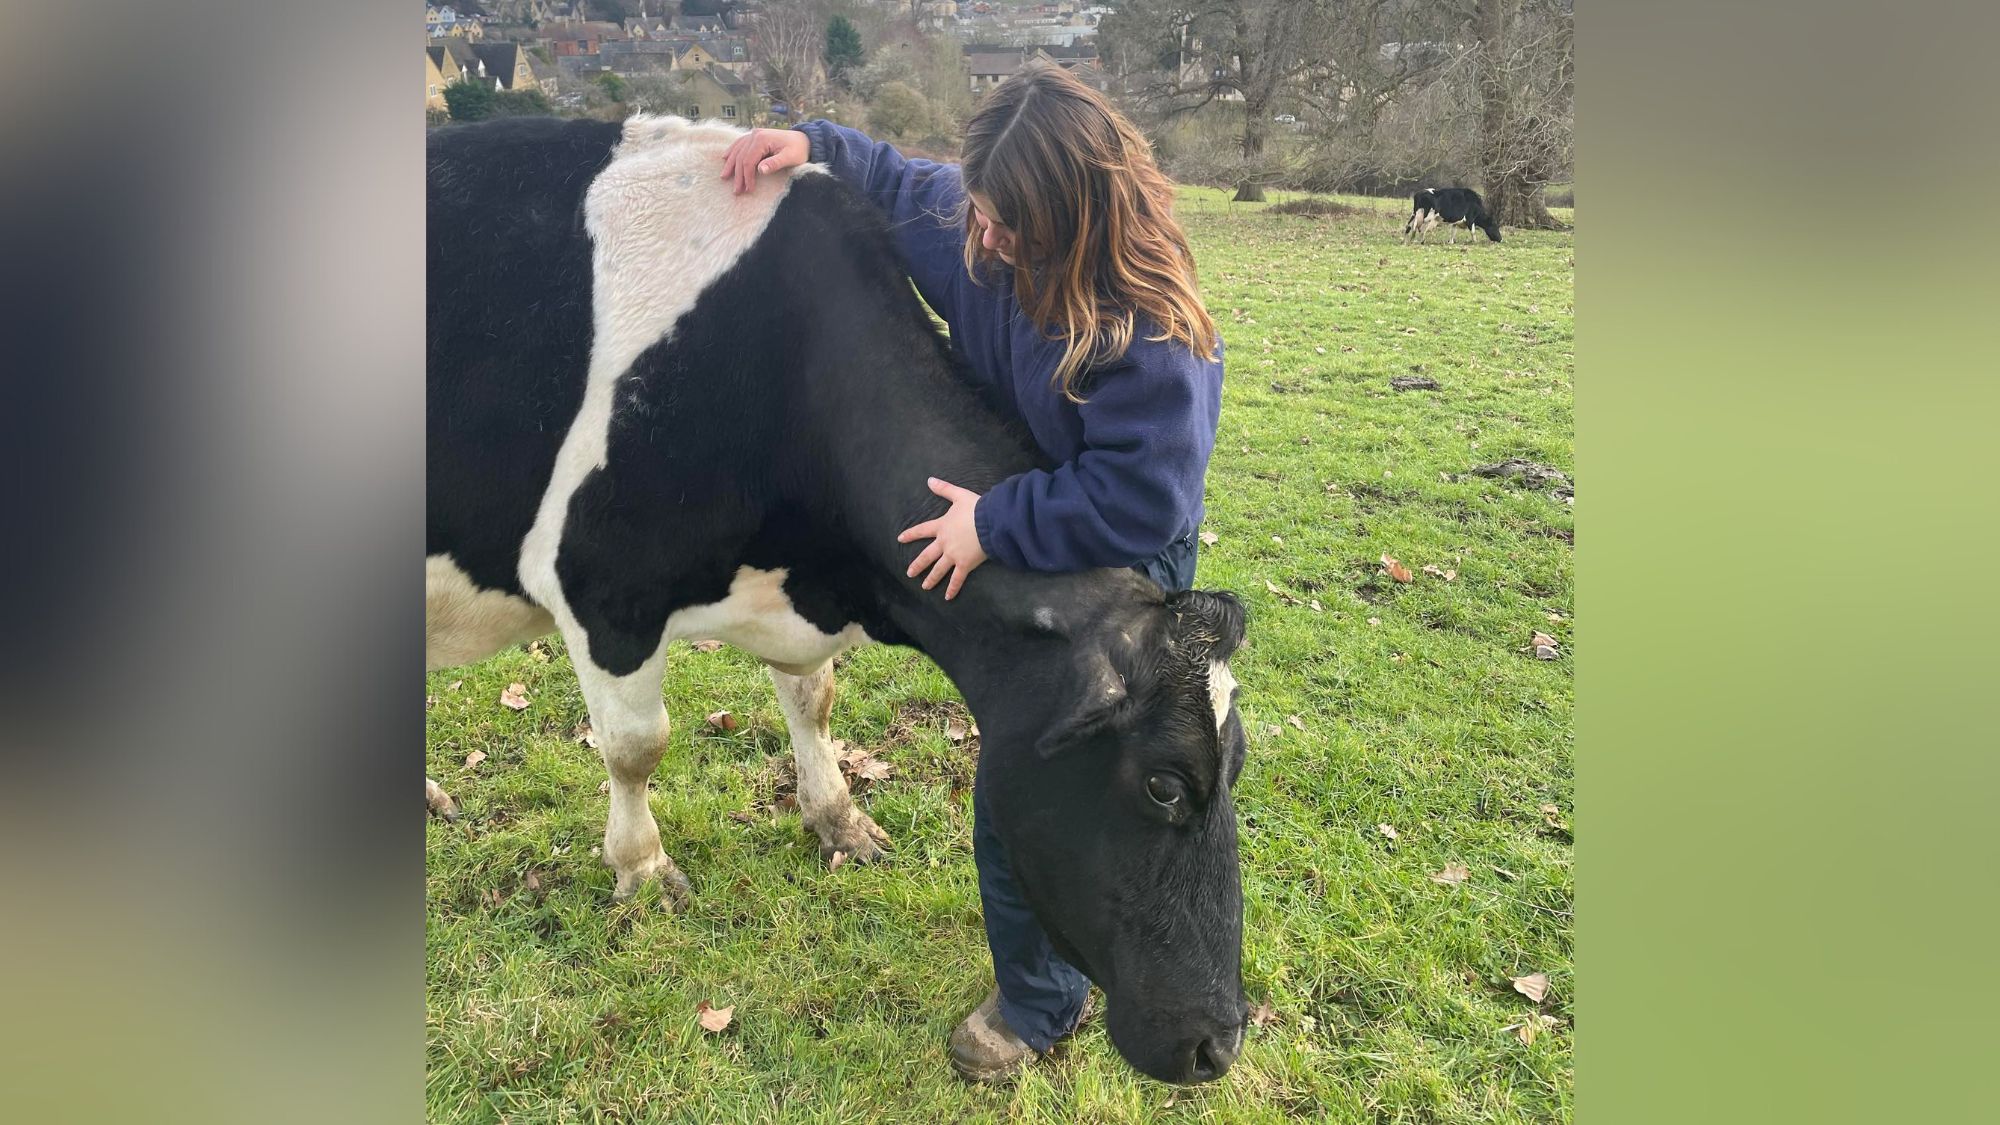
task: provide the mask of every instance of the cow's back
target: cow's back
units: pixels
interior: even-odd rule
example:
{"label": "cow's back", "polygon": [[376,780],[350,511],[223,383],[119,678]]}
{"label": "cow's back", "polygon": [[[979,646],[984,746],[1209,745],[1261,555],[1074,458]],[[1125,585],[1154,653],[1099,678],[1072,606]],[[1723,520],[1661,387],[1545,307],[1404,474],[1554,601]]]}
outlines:
{"label": "cow's back", "polygon": [[547,118],[513,118],[435,129],[427,143],[427,472],[427,555],[448,555],[478,587],[519,594],[518,554],[548,484],[557,452],[580,404],[592,343],[592,260],[583,214],[584,193],[613,156],[622,129],[618,123]]}

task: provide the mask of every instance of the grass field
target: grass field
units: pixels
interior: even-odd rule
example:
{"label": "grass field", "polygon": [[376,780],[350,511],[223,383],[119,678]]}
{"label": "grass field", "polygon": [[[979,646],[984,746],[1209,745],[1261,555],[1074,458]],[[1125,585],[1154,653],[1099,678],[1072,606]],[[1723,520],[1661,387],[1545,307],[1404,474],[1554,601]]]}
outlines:
{"label": "grass field", "polygon": [[[1512,456],[1572,469],[1572,235],[1507,231],[1505,243],[1398,244],[1403,201],[1341,221],[1272,215],[1204,189],[1186,189],[1182,208],[1227,346],[1226,406],[1212,469],[1201,585],[1238,590],[1252,611],[1249,646],[1234,660],[1252,752],[1240,784],[1247,995],[1275,1011],[1221,1083],[1176,1090],[1126,1068],[1095,1021],[1022,1079],[998,1089],[966,1087],[947,1069],[944,1038],[990,986],[970,849],[971,750],[945,736],[957,697],[943,676],[916,654],[878,647],[843,658],[833,731],[895,767],[862,801],[897,843],[888,863],[827,873],[795,812],[767,812],[787,749],[783,722],[762,667],[738,652],[677,649],[665,690],[675,729],[652,804],[670,851],[695,884],[694,905],[678,915],[610,905],[612,874],[592,856],[604,826],[603,768],[574,734],[586,711],[558,640],[429,677],[428,767],[471,814],[456,826],[432,821],[427,840],[429,1115],[433,1121],[1552,1121],[1571,1115],[1572,509],[1547,488],[1462,473]],[[732,1025],[713,1036],[695,1022],[699,1002],[733,1007]],[[1536,972],[1550,981],[1539,1006],[1509,983]],[[497,703],[511,681],[526,684],[531,705],[517,713]],[[1391,391],[1391,377],[1434,377],[1441,390]],[[1534,632],[1559,640],[1559,659],[1535,659]],[[1415,572],[1407,585],[1382,573],[1385,553]],[[739,720],[731,733],[703,723],[718,708]],[[1461,885],[1431,879],[1463,864]]]}

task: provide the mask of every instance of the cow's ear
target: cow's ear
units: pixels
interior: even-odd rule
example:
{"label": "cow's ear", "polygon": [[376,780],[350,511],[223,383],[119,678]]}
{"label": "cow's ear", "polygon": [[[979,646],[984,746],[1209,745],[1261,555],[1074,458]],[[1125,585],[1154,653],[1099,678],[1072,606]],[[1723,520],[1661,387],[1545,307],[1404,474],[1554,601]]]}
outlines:
{"label": "cow's ear", "polygon": [[1084,674],[1079,678],[1080,688],[1067,712],[1058,718],[1038,739],[1036,748],[1040,756],[1046,759],[1081,743],[1113,726],[1128,695],[1125,678],[1114,668],[1107,654],[1099,654],[1086,663]]}

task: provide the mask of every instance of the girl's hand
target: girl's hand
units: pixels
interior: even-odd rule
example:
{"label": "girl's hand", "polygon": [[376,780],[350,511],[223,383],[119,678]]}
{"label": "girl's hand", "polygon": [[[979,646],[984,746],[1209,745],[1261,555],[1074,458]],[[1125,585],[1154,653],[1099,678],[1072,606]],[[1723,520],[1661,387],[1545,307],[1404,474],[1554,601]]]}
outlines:
{"label": "girl's hand", "polygon": [[949,578],[945,593],[946,601],[953,599],[971,572],[988,559],[976,532],[974,512],[981,495],[933,477],[928,480],[930,490],[951,502],[951,507],[942,517],[907,528],[897,539],[904,543],[927,538],[934,540],[917,556],[905,575],[914,578],[927,567],[932,568],[921,585],[924,590],[931,589],[948,574]]}
{"label": "girl's hand", "polygon": [[810,155],[810,140],[803,132],[787,129],[755,128],[732,144],[724,153],[722,178],[734,180],[737,193],[749,192],[755,185],[757,175],[777,172],[806,163]]}

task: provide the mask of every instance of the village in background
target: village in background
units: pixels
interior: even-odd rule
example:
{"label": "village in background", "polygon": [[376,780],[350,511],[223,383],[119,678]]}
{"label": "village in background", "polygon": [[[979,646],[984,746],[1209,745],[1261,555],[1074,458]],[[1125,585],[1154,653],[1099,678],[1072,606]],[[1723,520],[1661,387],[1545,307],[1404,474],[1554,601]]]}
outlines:
{"label": "village in background", "polygon": [[1546,206],[1570,206],[1573,0],[1214,0],[1198,6],[1170,0],[460,0],[426,7],[426,111],[433,126],[521,113],[619,120],[634,113],[674,114],[750,127],[824,118],[866,130],[912,154],[953,160],[978,98],[1024,67],[1045,60],[1106,93],[1145,130],[1165,171],[1181,182],[1230,188],[1238,201],[1262,200],[1266,189],[1399,195],[1419,186],[1475,185],[1505,226],[1557,227]]}

